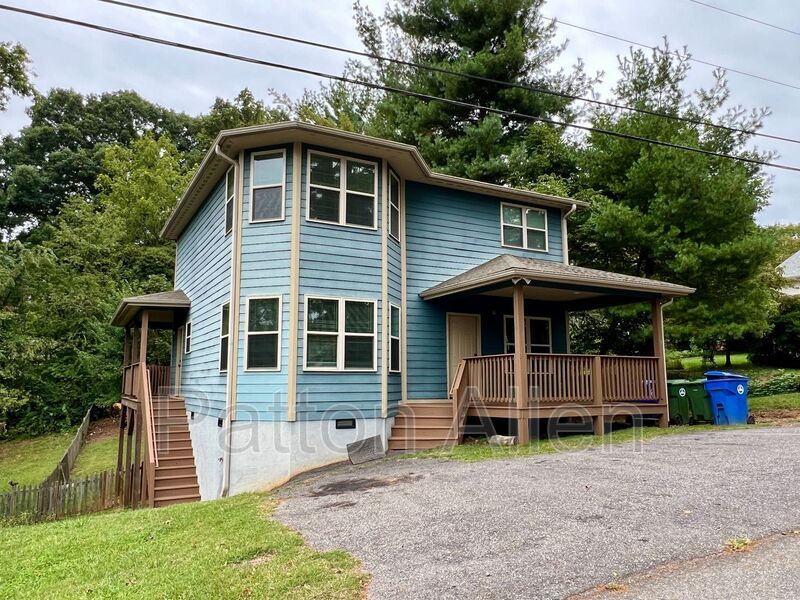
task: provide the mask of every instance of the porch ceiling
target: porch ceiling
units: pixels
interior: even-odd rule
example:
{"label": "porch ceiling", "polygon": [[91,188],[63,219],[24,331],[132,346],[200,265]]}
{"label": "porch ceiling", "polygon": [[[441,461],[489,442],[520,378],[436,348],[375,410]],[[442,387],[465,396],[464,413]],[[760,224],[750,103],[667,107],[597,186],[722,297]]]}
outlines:
{"label": "porch ceiling", "polygon": [[464,272],[422,292],[421,297],[427,300],[462,294],[482,294],[496,296],[510,296],[515,283],[525,283],[525,298],[572,304],[576,309],[627,303],[658,297],[669,298],[690,295],[695,289],[680,285],[622,274],[568,265],[559,262],[506,255],[502,255]]}
{"label": "porch ceiling", "polygon": [[175,313],[188,310],[191,305],[191,301],[182,290],[173,290],[173,291],[126,298],[122,300],[111,320],[113,326],[125,327],[131,324],[143,310],[150,310],[149,327],[154,329],[163,328],[172,328],[174,321]]}

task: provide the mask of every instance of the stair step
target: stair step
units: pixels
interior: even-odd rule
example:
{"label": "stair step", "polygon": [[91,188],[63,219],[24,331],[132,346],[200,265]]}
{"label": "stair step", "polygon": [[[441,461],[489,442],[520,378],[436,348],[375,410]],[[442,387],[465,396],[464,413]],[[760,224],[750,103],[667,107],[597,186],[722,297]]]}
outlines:
{"label": "stair step", "polygon": [[155,486],[156,490],[164,489],[167,486],[197,486],[198,484],[197,476],[195,474],[187,475],[162,475],[157,472],[155,478]]}
{"label": "stair step", "polygon": [[192,493],[197,491],[198,487],[197,483],[184,484],[176,483],[166,483],[160,487],[157,482],[155,489],[155,498],[158,499],[165,496],[174,495],[170,492]]}
{"label": "stair step", "polygon": [[178,466],[168,465],[164,465],[160,459],[159,465],[156,470],[156,477],[165,476],[169,477],[174,476],[196,476],[196,470],[194,464],[188,466],[176,465]]}
{"label": "stair step", "polygon": [[388,448],[390,451],[419,450],[442,447],[454,442],[454,440],[443,440],[439,439],[429,440],[400,440],[390,439]]}
{"label": "stair step", "polygon": [[445,417],[426,415],[415,415],[411,416],[405,415],[399,415],[395,417],[394,424],[395,427],[429,426],[451,426],[453,419],[450,417]]}
{"label": "stair step", "polygon": [[154,507],[160,507],[191,502],[195,502],[200,501],[200,497],[199,492],[195,494],[188,494],[164,497],[154,499]]}
{"label": "stair step", "polygon": [[401,405],[399,408],[398,416],[408,418],[422,417],[426,416],[444,418],[452,418],[452,406],[444,406],[440,407],[427,405],[411,408]]}
{"label": "stair step", "polygon": [[158,468],[174,466],[179,467],[190,467],[195,468],[195,464],[193,455],[179,456],[159,455],[158,458],[159,463]]}

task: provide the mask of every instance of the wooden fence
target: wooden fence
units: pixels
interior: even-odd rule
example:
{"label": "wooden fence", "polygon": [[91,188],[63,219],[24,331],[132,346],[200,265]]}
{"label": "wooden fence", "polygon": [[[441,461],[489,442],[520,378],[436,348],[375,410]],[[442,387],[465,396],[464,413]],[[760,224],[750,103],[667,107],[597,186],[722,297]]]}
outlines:
{"label": "wooden fence", "polygon": [[11,523],[30,523],[101,511],[118,505],[118,493],[122,478],[115,468],[78,480],[54,483],[48,483],[37,486],[18,486],[13,491],[0,495],[0,521]]}
{"label": "wooden fence", "polygon": [[91,408],[89,408],[70,445],[53,471],[44,481],[41,485],[46,485],[59,483],[63,483],[69,480],[69,476],[85,439],[89,427],[91,416]]}

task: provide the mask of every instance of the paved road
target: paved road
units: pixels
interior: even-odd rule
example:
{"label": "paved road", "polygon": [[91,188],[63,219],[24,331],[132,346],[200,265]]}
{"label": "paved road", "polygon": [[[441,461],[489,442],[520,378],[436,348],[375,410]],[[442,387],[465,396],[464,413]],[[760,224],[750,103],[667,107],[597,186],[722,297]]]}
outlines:
{"label": "paved road", "polygon": [[[317,549],[343,548],[358,556],[373,577],[368,591],[371,598],[563,598],[654,569],[660,565],[720,553],[728,539],[744,537],[756,539],[800,528],[800,428],[758,428],[669,436],[638,444],[627,444],[576,452],[472,463],[438,460],[388,460],[334,469],[299,480],[282,489],[277,517],[299,532]],[[714,590],[715,578],[707,577],[703,598],[729,597]],[[797,569],[783,574],[796,587]]]}

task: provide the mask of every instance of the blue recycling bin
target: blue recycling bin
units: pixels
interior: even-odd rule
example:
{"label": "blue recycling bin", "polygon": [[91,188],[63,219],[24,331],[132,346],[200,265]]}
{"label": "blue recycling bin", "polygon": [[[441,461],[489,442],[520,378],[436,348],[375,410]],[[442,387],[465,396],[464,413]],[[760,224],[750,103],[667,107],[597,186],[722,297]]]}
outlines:
{"label": "blue recycling bin", "polygon": [[748,400],[748,377],[723,371],[711,371],[704,373],[707,379],[704,386],[710,397],[712,413],[715,424],[720,425],[746,424],[749,415]]}

